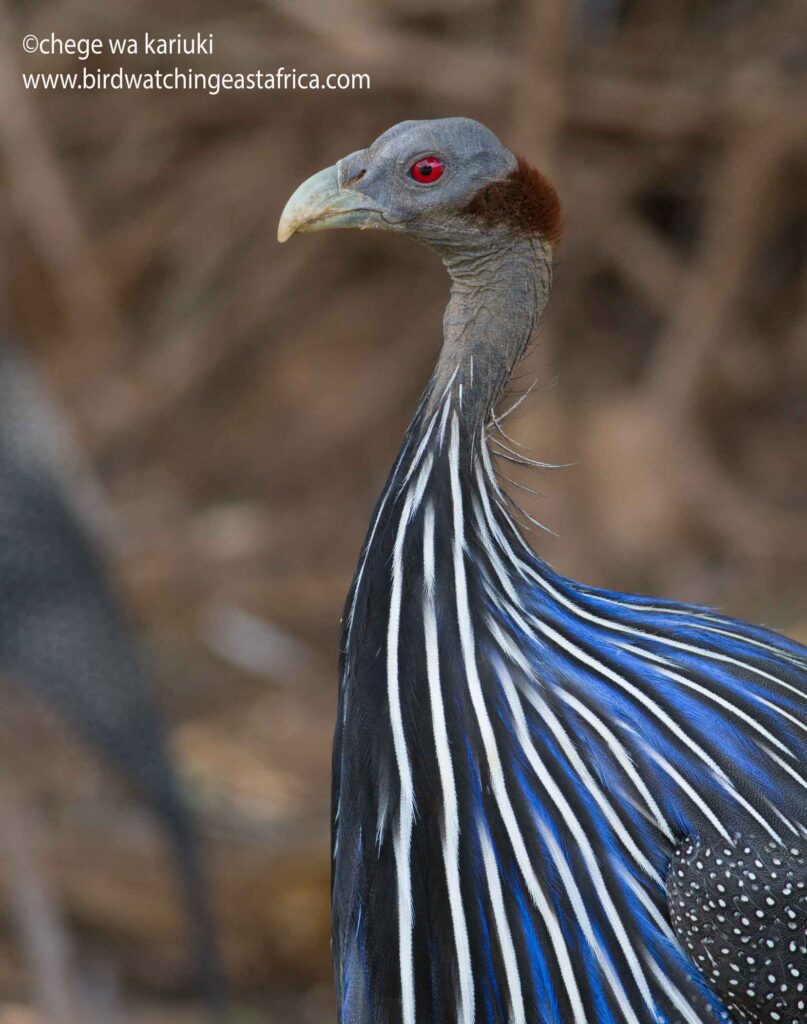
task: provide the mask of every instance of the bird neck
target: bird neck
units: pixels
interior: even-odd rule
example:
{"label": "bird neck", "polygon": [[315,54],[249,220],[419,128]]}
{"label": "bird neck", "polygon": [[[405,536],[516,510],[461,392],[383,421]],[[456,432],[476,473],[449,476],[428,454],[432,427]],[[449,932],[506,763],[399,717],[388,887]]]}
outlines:
{"label": "bird neck", "polygon": [[430,388],[432,410],[450,388],[455,394],[463,426],[474,434],[485,424],[516,363],[525,351],[546,304],[552,278],[551,249],[539,237],[514,235],[503,230],[480,240],[435,245],[451,277],[451,293],[444,317],[444,342]]}
{"label": "bird neck", "polygon": [[[444,315],[444,340],[439,359],[377,504],[348,601],[342,650],[347,659],[356,621],[362,621],[365,631],[374,623],[370,611],[374,599],[388,591],[389,562],[399,527],[401,496],[413,485],[419,502],[423,499],[427,481],[434,501],[443,504],[447,490],[478,487],[479,470],[485,467],[483,488],[490,489],[491,502],[498,507],[497,487],[483,437],[495,404],[521,354],[525,351],[548,298],[552,275],[550,247],[538,237],[515,236],[502,230],[500,234],[488,234],[484,242],[464,239],[448,243],[429,240],[429,245],[439,253],[451,277],[451,296]],[[516,539],[516,528],[508,518],[503,527]],[[351,656],[360,656],[362,652],[354,649]],[[371,644],[362,651],[378,649]]]}

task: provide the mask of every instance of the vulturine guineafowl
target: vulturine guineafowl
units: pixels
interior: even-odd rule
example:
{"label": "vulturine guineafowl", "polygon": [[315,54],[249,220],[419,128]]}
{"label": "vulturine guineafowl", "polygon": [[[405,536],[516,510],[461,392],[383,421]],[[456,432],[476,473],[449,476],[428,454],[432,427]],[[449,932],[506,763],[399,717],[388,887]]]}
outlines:
{"label": "vulturine guineafowl", "polygon": [[77,485],[78,475],[64,470],[70,461],[56,413],[39,387],[32,370],[6,342],[0,343],[0,678],[38,698],[120,772],[154,811],[171,846],[190,921],[195,967],[207,995],[218,1003],[223,987],[214,922],[192,817],[181,792],[169,752],[161,716],[150,693],[146,674],[82,520],[82,487]]}
{"label": "vulturine guineafowl", "polygon": [[403,122],[301,185],[283,210],[278,237],[333,227],[379,228],[410,236],[440,255],[452,279],[441,353],[373,516],[346,608],[333,765],[333,948],[340,1020],[345,1024],[482,1024],[702,1024],[714,1020],[768,1024],[807,1022],[807,841],[804,767],[807,748],[807,650],[786,638],[709,610],[587,587],[553,572],[524,541],[497,480],[489,441],[496,402],[530,340],[548,298],[560,225],[559,197],[546,179],[472,119]]}

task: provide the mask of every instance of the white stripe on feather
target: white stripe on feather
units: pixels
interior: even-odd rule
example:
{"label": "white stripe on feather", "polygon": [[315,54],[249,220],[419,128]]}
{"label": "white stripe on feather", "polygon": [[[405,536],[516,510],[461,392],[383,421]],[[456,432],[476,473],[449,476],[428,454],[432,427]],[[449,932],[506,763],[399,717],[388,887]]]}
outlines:
{"label": "white stripe on feather", "polygon": [[399,492],[400,493],[411,478],[413,474],[418,467],[424,451],[429,441],[435,425],[435,420],[433,417],[429,422],[413,458],[412,462],[407,471],[402,482]]}
{"label": "white stripe on feather", "polygon": [[[731,664],[761,676],[795,693],[804,700],[807,696],[803,691],[759,668],[726,655],[659,635],[594,615],[561,593],[529,564],[516,556],[515,552],[504,536],[497,523],[495,533],[499,544],[522,576],[528,575],[559,602],[583,618],[615,631],[624,632],[659,642],[708,658]],[[700,620],[719,622],[719,619],[685,609],[673,609],[632,604],[601,595],[596,595],[597,600],[638,611],[668,612],[682,615],[691,614]],[[766,650],[801,669],[807,669],[807,663],[785,651],[752,639],[714,627],[703,628],[743,641]],[[490,461],[490,454],[487,444],[483,444],[483,460],[486,476],[498,497],[502,494]],[[806,731],[807,726],[774,704],[768,705]],[[532,550],[518,531],[514,531],[516,537],[530,557],[534,557]],[[485,487],[481,485],[480,490],[487,506],[486,512],[490,521],[492,517]]]}
{"label": "white stripe on feather", "polygon": [[[775,746],[792,757],[797,756],[783,743],[771,734],[768,730],[742,709],[717,693],[711,691],[692,680],[672,670],[669,666],[675,664],[668,659],[649,651],[643,649],[632,644],[619,642],[618,646],[634,655],[664,667],[657,669],[661,674],[724,708],[733,714]],[[775,705],[771,705],[773,710],[780,711]]]}
{"label": "white stripe on feather", "polygon": [[594,799],[614,832],[642,870],[659,884],[663,883],[657,871],[639,848],[580,756],[566,731],[555,714],[532,686],[522,685],[521,690],[558,741],[561,748],[586,789]]}
{"label": "white stripe on feather", "polygon": [[703,1018],[698,1015],[680,991],[652,957],[649,953],[646,958],[649,966],[659,984],[677,1011],[688,1024],[704,1024]]}
{"label": "white stripe on feather", "polygon": [[723,838],[728,842],[732,842],[731,836],[718,818],[696,791],[668,760],[655,750],[650,744],[646,743],[642,737],[637,738],[648,756],[666,772],[687,796],[701,811]]}
{"label": "white stripe on feather", "polygon": [[[588,770],[554,714],[550,712],[544,702],[540,700],[541,706],[551,718],[554,724],[553,731],[564,741],[567,755],[580,776],[581,780],[597,802],[615,833],[637,863],[647,874],[661,882],[660,878],[650,862],[639,849],[617,813]],[[506,570],[495,552],[487,542],[486,547],[492,565],[503,587],[516,599],[514,590],[506,575]],[[530,701],[534,703],[540,699],[534,689],[534,671],[518,652],[516,663],[520,665],[530,685],[525,690],[525,694]],[[496,628],[497,638],[502,648],[512,655],[512,651],[517,651],[516,645],[505,642],[504,634]],[[510,615],[528,636],[533,632],[515,610],[511,609]],[[485,544],[487,536],[485,526],[477,509],[477,523]],[[539,713],[544,714],[543,709]]]}
{"label": "white stripe on feather", "polygon": [[453,418],[449,456],[454,529],[454,567],[458,622],[462,655],[471,698],[485,749],[493,793],[512,844],[515,856],[531,897],[547,928],[572,1009],[573,1019],[580,1024],[587,1020],[567,945],[558,921],[535,874],[509,798],[495,738],[484,700],[476,660],[474,634],[469,607],[464,558],[464,529],[463,502],[459,474],[459,426],[456,413]]}
{"label": "white stripe on feather", "polygon": [[[554,640],[580,660],[589,665],[633,695],[656,715],[665,725],[672,732],[707,765],[728,794],[777,841],[781,843],[781,838],[771,824],[736,790],[724,771],[704,749],[690,737],[666,713],[659,705],[626,679],[589,655],[536,616],[530,613],[529,618],[542,633]],[[514,593],[514,589],[499,559],[488,542],[486,546],[492,563],[508,593]],[[529,574],[562,602],[575,610],[576,605],[568,601],[535,571],[527,567]],[[670,777],[683,780],[678,772]],[[532,701],[532,696],[529,691],[525,694]],[[484,527],[480,522],[480,529],[484,532]],[[580,613],[587,618],[587,613]],[[702,806],[707,806],[701,801]]]}
{"label": "white stripe on feather", "polygon": [[[564,595],[539,573],[526,563],[522,563],[529,576],[558,602],[571,610],[581,618],[613,631],[641,637],[652,642],[658,643],[708,659],[732,665],[759,676],[795,693],[804,701],[805,695],[803,691],[758,667],[723,654],[660,634],[654,634],[610,619],[602,618],[588,611]],[[799,723],[806,731],[807,725]]]}
{"label": "white stripe on feather", "polygon": [[443,412],[440,419],[440,423],[438,439],[439,446],[442,450],[444,443],[446,429],[451,408],[451,402],[447,398],[444,402]]}
{"label": "white stripe on feather", "polygon": [[616,735],[595,713],[572,694],[560,688],[557,695],[578,713],[605,741],[620,766],[644,800],[658,828],[672,842],[676,841],[671,827],[664,816],[657,802],[639,773],[629,752]]}
{"label": "white stripe on feather", "polygon": [[478,826],[478,830],[489,894],[509,992],[512,1024],[527,1024],[516,954],[505,909],[498,869],[488,834],[484,825],[481,821]]}
{"label": "white stripe on feather", "polygon": [[403,587],[403,553],[408,525],[424,491],[431,467],[431,456],[424,466],[417,483],[409,488],[402,511],[393,552],[392,581],[387,639],[387,691],[394,751],[399,774],[400,792],[398,820],[394,837],[397,885],[399,952],[403,1024],[415,1024],[416,1016],[412,937],[413,919],[411,877],[411,840],[414,816],[414,796],[412,775],[403,722],[400,695],[399,665],[400,621]]}
{"label": "white stripe on feather", "polygon": [[[529,763],[548,795],[560,812],[582,855],[591,879],[593,890],[597,893],[606,916],[625,956],[637,986],[647,1006],[653,1009],[653,1000],[643,972],[609,892],[589,839],[564,794],[543,763],[530,737],[527,724],[516,689],[505,668],[501,665],[499,676],[501,684],[512,713],[517,737]],[[577,886],[569,888],[568,881],[571,876],[565,857],[561,856],[562,864],[556,861],[558,869],[564,879],[571,902],[586,937],[602,969],[612,983],[616,983],[613,967],[595,936]],[[627,1019],[635,1019],[634,1011],[620,983],[614,992]],[[552,836],[552,848],[559,854],[559,849]],[[548,832],[538,823],[546,842]],[[649,865],[659,884],[661,880]]]}
{"label": "white stripe on feather", "polygon": [[[538,822],[538,828],[569,896],[572,907],[587,941],[593,952],[603,974],[614,994],[622,1015],[621,1019],[630,1024],[639,1024],[638,1019],[610,958],[596,937],[586,910],[585,904],[567,860],[552,832],[543,822]],[[643,997],[651,1012],[655,1012],[655,1005],[640,967],[636,963],[643,982]]]}
{"label": "white stripe on feather", "polygon": [[802,670],[807,669],[807,656],[800,657],[787,650],[726,628],[730,621],[714,613],[690,607],[672,607],[647,603],[640,604],[626,600],[621,600],[602,593],[596,593],[591,595],[594,600],[634,611],[696,619],[700,629],[738,641],[765,651]]}
{"label": "white stripe on feather", "polygon": [[782,823],[785,827],[795,835],[801,837],[800,824],[789,819],[774,805],[770,798],[764,796],[763,801],[771,811]]}
{"label": "white stripe on feather", "polygon": [[807,789],[807,781],[791,766],[781,758],[773,750],[766,750],[766,752],[773,760],[803,788]]}
{"label": "white stripe on feather", "polygon": [[567,638],[535,616],[529,616],[538,630],[580,661],[614,683],[650,710],[652,714],[714,773],[715,777],[730,786],[725,772],[704,749],[685,732],[655,701],[625,678],[579,648]]}
{"label": "white stripe on feather", "polygon": [[[736,789],[727,776],[725,772],[701,746],[684,732],[677,724],[659,705],[626,679],[589,655],[536,616],[530,613],[529,619],[543,634],[548,636],[585,663],[597,669],[601,674],[614,681],[652,711],[680,740],[703,760],[729,795],[753,817],[776,840],[781,842],[781,838],[771,825]],[[513,588],[499,559],[495,552],[489,552],[492,563],[504,586],[512,592]],[[524,622],[513,609],[511,615],[520,625]],[[528,635],[534,635],[532,630],[527,628]]]}
{"label": "white stripe on feather", "polygon": [[677,948],[681,949],[680,943],[670,926],[641,884],[633,875],[627,867],[619,864],[617,868],[624,882],[631,890],[644,907],[653,921],[666,938],[674,944]]}
{"label": "white stripe on feather", "polygon": [[435,572],[434,507],[429,503],[424,514],[424,626],[427,670],[435,748],[443,799],[443,856],[456,951],[460,993],[459,1021],[463,1024],[474,1024],[474,985],[467,927],[460,884],[459,851],[460,830],[456,789],[451,753],[446,725],[440,675],[438,630],[434,594]]}

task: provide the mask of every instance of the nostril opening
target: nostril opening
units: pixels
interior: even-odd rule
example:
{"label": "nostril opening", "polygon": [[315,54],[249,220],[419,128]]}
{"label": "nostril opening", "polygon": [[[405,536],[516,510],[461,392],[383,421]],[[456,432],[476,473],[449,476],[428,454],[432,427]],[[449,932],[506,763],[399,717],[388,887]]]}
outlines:
{"label": "nostril opening", "polygon": [[364,177],[366,173],[366,169],[361,169],[344,183],[344,187],[348,187],[354,184],[360,180]]}

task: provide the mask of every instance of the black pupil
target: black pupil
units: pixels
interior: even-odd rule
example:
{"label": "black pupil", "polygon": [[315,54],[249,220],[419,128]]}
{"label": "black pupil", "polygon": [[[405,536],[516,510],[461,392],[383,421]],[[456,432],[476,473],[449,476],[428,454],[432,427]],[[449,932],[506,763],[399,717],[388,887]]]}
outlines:
{"label": "black pupil", "polygon": [[419,168],[421,174],[425,176],[429,176],[433,171],[433,166],[429,162],[423,161]]}

